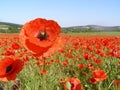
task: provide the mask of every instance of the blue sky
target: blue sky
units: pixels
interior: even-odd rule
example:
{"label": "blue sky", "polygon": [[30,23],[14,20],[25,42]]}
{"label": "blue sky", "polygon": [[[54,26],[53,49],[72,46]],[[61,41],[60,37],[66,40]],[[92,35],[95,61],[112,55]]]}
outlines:
{"label": "blue sky", "polygon": [[9,22],[21,24],[27,23],[26,22],[39,17],[48,19],[52,19],[58,22],[60,26],[64,27],[69,26],[86,25],[90,24],[111,26],[111,25],[114,26],[120,25],[120,0],[0,0],[0,21],[7,22]]}

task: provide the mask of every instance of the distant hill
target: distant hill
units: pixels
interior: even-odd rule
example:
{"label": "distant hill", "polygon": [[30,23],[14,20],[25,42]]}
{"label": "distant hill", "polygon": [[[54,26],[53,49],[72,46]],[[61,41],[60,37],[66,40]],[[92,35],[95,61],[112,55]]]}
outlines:
{"label": "distant hill", "polygon": [[93,25],[87,25],[83,26],[75,26],[67,27],[63,27],[62,30],[65,31],[77,32],[84,31],[82,32],[87,31],[120,31],[120,26],[107,26]]}
{"label": "distant hill", "polygon": [[[120,26],[107,26],[93,25],[86,25],[84,26],[74,26],[66,27],[62,27],[62,32],[66,33],[69,32],[85,32],[100,31],[120,31]],[[13,23],[5,22],[0,22],[0,33],[19,33],[21,28],[23,25]]]}
{"label": "distant hill", "polygon": [[5,22],[0,22],[0,33],[18,33],[20,30],[22,26],[23,25],[11,23]]}

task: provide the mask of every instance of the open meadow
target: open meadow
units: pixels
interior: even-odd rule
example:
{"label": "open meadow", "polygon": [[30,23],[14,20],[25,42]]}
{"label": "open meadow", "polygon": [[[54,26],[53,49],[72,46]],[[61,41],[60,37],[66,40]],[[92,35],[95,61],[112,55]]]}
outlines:
{"label": "open meadow", "polygon": [[[19,39],[18,34],[0,34],[0,59],[2,59],[6,57],[13,57],[13,58],[22,60],[24,62],[24,66],[20,72],[19,74],[18,72],[17,78],[13,81],[6,82],[0,81],[0,90],[120,90],[120,32],[84,32],[82,33],[75,33],[61,34],[62,38],[65,40],[64,45],[61,49],[52,55],[48,57],[45,58],[39,57],[34,56],[30,53],[19,43]],[[11,66],[7,66],[6,71],[7,74],[11,70]],[[77,79],[80,81],[73,81]],[[2,76],[2,73],[0,73],[0,76]],[[71,77],[73,80],[70,81]]]}

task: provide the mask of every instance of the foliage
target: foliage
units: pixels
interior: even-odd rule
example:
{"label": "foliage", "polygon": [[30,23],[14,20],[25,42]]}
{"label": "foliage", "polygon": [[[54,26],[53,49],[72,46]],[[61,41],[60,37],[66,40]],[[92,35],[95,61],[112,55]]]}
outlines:
{"label": "foliage", "polygon": [[[30,54],[20,45],[18,41],[18,37],[13,37],[15,36],[11,35],[11,38],[6,36],[1,38],[0,40],[1,44],[0,52],[1,56],[6,54],[6,56],[11,55],[13,51],[15,52],[15,56],[21,54],[19,55],[23,55],[24,58],[21,58],[22,56],[19,57],[25,61],[25,65],[23,70],[19,73],[17,79],[21,80],[20,81],[20,90],[64,90],[64,83],[66,82],[61,82],[63,78],[64,79],[71,77],[76,77],[79,79],[85,90],[119,90],[118,85],[120,85],[120,74],[119,76],[120,70],[120,43],[120,36],[108,36],[109,34],[107,36],[84,36],[78,37],[81,36],[77,34],[77,36],[72,36],[64,35],[63,37],[67,40],[65,45],[66,45],[63,49],[56,53],[52,56],[48,58],[47,59],[46,57],[44,62],[40,59],[34,57]],[[107,79],[101,82],[97,82],[95,85],[94,83],[89,81],[92,75],[92,71],[95,69],[100,69],[104,70],[107,75]],[[9,90],[13,90],[11,89],[14,83],[15,82],[11,81],[7,83],[4,82],[0,82],[0,86],[1,86],[6,90],[6,88]],[[11,50],[13,43],[17,43],[22,47],[16,50],[13,49]],[[101,64],[98,59],[95,63],[94,58],[99,58],[102,62]],[[117,84],[114,83],[115,80],[119,80]],[[84,64],[84,67],[81,67],[80,64]],[[99,35],[99,32],[95,34]],[[27,57],[28,57],[28,59],[24,59]],[[91,34],[87,33],[87,35]]]}
{"label": "foliage", "polygon": [[94,32],[92,33],[97,32],[120,32],[120,30],[95,30],[91,28],[87,29],[78,29],[74,28],[76,29],[72,28],[62,28],[62,33],[80,33],[85,32],[83,33],[90,32]]}
{"label": "foliage", "polygon": [[[0,33],[19,33],[20,29],[22,26],[22,25],[10,23],[4,22],[0,22]],[[2,29],[2,27],[3,27],[3,28]],[[5,28],[5,29],[4,30],[4,28]]]}

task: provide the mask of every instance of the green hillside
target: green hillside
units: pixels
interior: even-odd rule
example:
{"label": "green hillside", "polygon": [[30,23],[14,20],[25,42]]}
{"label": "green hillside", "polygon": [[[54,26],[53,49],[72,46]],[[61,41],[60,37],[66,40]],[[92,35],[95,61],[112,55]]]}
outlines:
{"label": "green hillside", "polygon": [[[83,26],[76,26],[66,27],[62,27],[62,33],[73,33],[88,32],[107,32],[105,31],[110,32],[117,32],[115,31],[119,32],[118,31],[120,32],[120,26],[106,26],[92,25],[87,25]],[[0,33],[19,33],[21,28],[23,25],[13,23],[5,22],[0,22]]]}
{"label": "green hillside", "polygon": [[77,33],[82,32],[105,32],[103,31],[107,32],[111,32],[116,31],[114,32],[119,31],[120,31],[120,26],[107,26],[93,25],[86,25],[84,26],[76,26],[66,27],[62,28],[62,32],[67,33],[71,32],[69,33],[73,32]]}
{"label": "green hillside", "polygon": [[20,29],[21,29],[22,25],[12,23],[4,22],[0,22],[0,33],[19,33]]}

